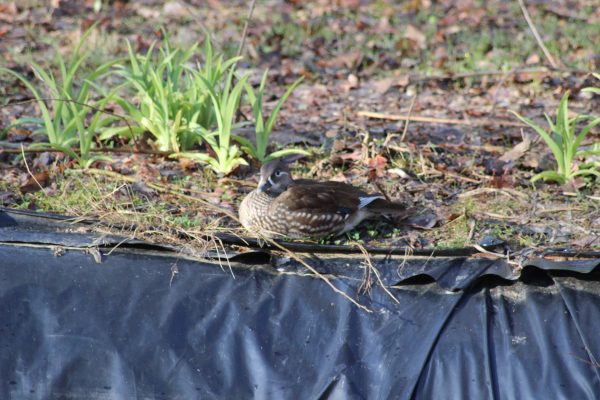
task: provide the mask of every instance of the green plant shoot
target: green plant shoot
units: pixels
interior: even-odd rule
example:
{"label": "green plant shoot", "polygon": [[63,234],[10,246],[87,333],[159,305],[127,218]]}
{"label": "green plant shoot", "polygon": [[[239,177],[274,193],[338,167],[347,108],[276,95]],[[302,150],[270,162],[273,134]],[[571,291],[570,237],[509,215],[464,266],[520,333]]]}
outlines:
{"label": "green plant shoot", "polygon": [[248,99],[252,109],[255,120],[255,135],[256,145],[247,139],[236,135],[235,140],[239,142],[246,153],[263,163],[275,158],[282,157],[293,154],[301,154],[308,155],[309,153],[304,150],[298,149],[284,149],[267,154],[267,150],[269,142],[269,138],[274,126],[279,112],[284,103],[294,90],[304,78],[302,77],[289,86],[284,94],[279,100],[266,121],[265,122],[263,108],[264,92],[268,73],[267,69],[263,75],[258,90],[255,92],[250,84],[246,84],[246,91]]}
{"label": "green plant shoot", "polygon": [[539,134],[550,149],[557,163],[557,171],[544,171],[533,176],[531,180],[534,182],[540,179],[557,182],[563,185],[571,182],[576,176],[588,176],[593,175],[600,178],[600,173],[596,165],[583,163],[578,165],[577,158],[584,157],[589,153],[579,149],[585,138],[592,128],[600,123],[600,118],[596,118],[583,127],[579,133],[576,133],[577,123],[593,118],[589,116],[578,115],[572,118],[568,117],[568,103],[569,91],[563,95],[559,104],[556,116],[556,120],[554,123],[549,116],[545,114],[549,127],[549,131],[545,130],[530,119],[513,112],[516,117],[532,128]]}

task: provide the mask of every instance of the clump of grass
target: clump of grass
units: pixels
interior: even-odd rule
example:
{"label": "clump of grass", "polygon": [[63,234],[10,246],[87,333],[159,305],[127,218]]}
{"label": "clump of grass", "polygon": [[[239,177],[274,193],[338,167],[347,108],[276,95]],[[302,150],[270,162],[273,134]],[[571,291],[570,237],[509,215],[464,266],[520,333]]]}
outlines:
{"label": "clump of grass", "polygon": [[[536,131],[542,138],[551,150],[557,164],[557,171],[546,170],[531,177],[532,182],[542,179],[548,181],[555,181],[562,185],[570,183],[578,176],[595,176],[600,179],[600,174],[598,170],[600,163],[596,162],[585,163],[577,161],[591,154],[590,151],[579,150],[581,145],[592,128],[600,123],[600,119],[585,115],[577,115],[569,119],[568,101],[569,91],[563,95],[556,113],[556,119],[554,123],[549,116],[545,114],[549,129],[545,130],[530,119],[513,112],[516,117]],[[579,122],[593,119],[579,131],[576,130]]]}
{"label": "clump of grass", "polygon": [[249,83],[246,86],[247,97],[252,109],[255,120],[255,133],[256,145],[250,141],[239,136],[235,136],[235,140],[239,142],[245,152],[255,159],[263,163],[276,158],[283,157],[294,154],[300,154],[309,155],[309,153],[300,149],[284,149],[267,154],[267,149],[269,142],[269,138],[272,131],[279,112],[284,103],[293,91],[300,83],[303,79],[303,76],[289,86],[284,94],[279,100],[272,111],[270,115],[265,121],[263,101],[265,97],[265,87],[269,70],[266,70],[263,75],[259,86],[256,92]]}
{"label": "clump of grass", "polygon": [[127,137],[131,133],[137,135],[147,131],[152,135],[159,150],[170,152],[178,152],[182,150],[188,150],[202,141],[202,130],[208,129],[214,124],[216,117],[209,91],[218,92],[226,73],[240,58],[234,58],[224,61],[222,57],[214,57],[211,44],[207,39],[204,50],[204,67],[197,63],[196,68],[187,65],[197,51],[197,44],[185,50],[172,46],[166,35],[164,41],[155,53],[156,41],[144,55],[135,54],[129,42],[127,43],[129,55],[127,63],[119,64],[117,74],[125,78],[125,87],[133,89],[136,93],[136,101],[131,101],[123,97],[118,97],[117,102],[138,125],[133,131],[125,127],[118,127],[105,131],[101,138],[107,139],[115,135]]}
{"label": "clump of grass", "polygon": [[[0,67],[0,71],[8,73],[19,79],[30,91],[37,102],[43,118],[21,118],[16,124],[35,124],[41,127],[33,133],[45,135],[51,147],[67,154],[77,161],[78,165],[83,168],[87,168],[97,160],[110,160],[107,156],[91,154],[96,136],[100,131],[114,122],[118,118],[103,112],[104,107],[112,100],[115,92],[104,93],[99,101],[93,101],[91,88],[98,88],[94,83],[101,75],[105,74],[116,61],[109,61],[95,68],[90,72],[82,75],[81,69],[84,62],[89,57],[89,52],[81,50],[93,28],[89,28],[84,34],[69,59],[65,60],[56,47],[56,62],[59,73],[56,77],[51,69],[46,70],[36,63],[32,63],[31,66],[37,79],[44,85],[42,90],[22,75],[12,70]],[[46,102],[52,103],[52,107],[48,107]],[[45,144],[37,144],[36,146],[45,146]],[[49,97],[45,96],[44,92],[48,93]]]}
{"label": "clump of grass", "polygon": [[216,173],[227,174],[240,165],[247,165],[247,163],[241,156],[240,150],[238,146],[231,143],[232,136],[232,132],[235,126],[235,121],[236,113],[238,109],[243,89],[246,84],[247,77],[243,77],[239,78],[237,83],[233,84],[235,73],[234,65],[230,70],[223,89],[221,92],[217,93],[213,88],[209,88],[207,83],[207,89],[213,104],[217,122],[217,129],[211,130],[201,127],[202,137],[214,154],[214,156],[207,153],[180,153],[175,155],[175,157],[186,157],[196,159],[208,163]]}

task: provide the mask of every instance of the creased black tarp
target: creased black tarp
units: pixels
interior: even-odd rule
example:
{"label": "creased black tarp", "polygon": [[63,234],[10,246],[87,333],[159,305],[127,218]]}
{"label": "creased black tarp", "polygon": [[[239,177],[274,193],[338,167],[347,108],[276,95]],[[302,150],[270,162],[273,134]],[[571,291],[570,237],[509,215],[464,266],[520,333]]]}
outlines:
{"label": "creased black tarp", "polygon": [[[173,253],[124,248],[103,256],[100,264],[83,249],[68,248],[61,256],[45,242],[30,244],[7,240],[0,229],[0,292],[0,398],[141,399],[248,398],[389,398],[484,399],[547,398],[594,399],[600,392],[600,280],[597,260],[581,260],[580,272],[569,272],[570,265],[527,266],[522,274],[516,276],[503,261],[458,259],[380,259],[375,264],[400,304],[396,304],[380,287],[356,298],[374,312],[361,311],[318,279],[286,273],[292,263],[279,264],[281,272],[268,265],[252,267],[232,262],[234,277],[216,261],[193,261]],[[334,281],[338,287],[355,296],[362,276],[359,259],[321,261],[320,269],[336,273],[346,264],[345,278]]]}

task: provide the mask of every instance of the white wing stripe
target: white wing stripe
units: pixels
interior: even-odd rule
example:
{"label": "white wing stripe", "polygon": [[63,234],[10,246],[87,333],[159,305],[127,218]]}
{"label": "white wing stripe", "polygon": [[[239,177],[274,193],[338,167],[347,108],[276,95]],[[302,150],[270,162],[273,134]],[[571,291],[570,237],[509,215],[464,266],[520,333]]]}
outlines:
{"label": "white wing stripe", "polygon": [[377,199],[384,199],[384,197],[379,195],[375,196],[361,197],[359,197],[359,204],[358,208],[361,209],[365,207]]}

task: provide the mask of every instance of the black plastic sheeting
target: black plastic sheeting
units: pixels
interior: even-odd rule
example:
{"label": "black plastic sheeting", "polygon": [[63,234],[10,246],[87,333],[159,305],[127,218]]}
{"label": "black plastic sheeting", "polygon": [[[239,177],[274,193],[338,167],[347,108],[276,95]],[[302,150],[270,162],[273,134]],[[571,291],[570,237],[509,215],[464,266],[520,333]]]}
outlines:
{"label": "black plastic sheeting", "polygon": [[167,249],[127,242],[113,248],[122,238],[91,233],[47,219],[0,212],[0,398],[29,399],[240,399],[254,398],[409,399],[497,399],[538,398],[597,399],[600,394],[600,260],[551,261],[529,260],[521,273],[515,273],[503,260],[423,257],[419,258],[379,257],[373,261],[397,303],[375,283],[369,293],[358,292],[365,270],[359,257],[311,256],[308,262],[332,276],[334,284],[373,312],[361,310],[320,280],[303,274],[302,267],[282,258],[273,258],[270,263],[251,266],[231,259],[231,269],[216,260],[194,260]]}

